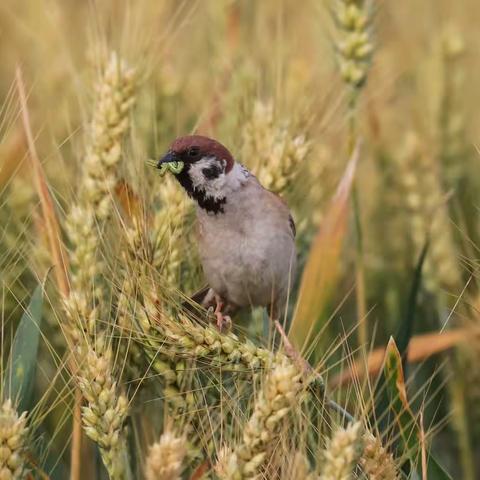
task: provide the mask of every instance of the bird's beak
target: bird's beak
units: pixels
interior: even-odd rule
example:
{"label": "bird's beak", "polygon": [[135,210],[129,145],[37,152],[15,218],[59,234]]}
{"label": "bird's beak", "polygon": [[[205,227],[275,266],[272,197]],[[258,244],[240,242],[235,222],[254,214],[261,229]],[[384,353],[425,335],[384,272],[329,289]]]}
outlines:
{"label": "bird's beak", "polygon": [[183,170],[184,164],[178,157],[174,151],[168,151],[157,163],[157,167],[160,171],[160,175],[164,175],[168,169],[172,174],[179,174]]}
{"label": "bird's beak", "polygon": [[178,161],[175,152],[171,151],[168,151],[157,163],[157,168],[159,168],[159,169],[164,165],[172,163]]}

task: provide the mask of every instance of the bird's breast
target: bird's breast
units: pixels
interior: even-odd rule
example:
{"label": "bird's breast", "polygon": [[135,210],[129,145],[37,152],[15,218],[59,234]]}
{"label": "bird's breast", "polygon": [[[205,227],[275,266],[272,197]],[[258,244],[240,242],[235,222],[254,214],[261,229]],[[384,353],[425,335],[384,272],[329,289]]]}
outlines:
{"label": "bird's breast", "polygon": [[255,199],[255,191],[236,199],[234,205],[227,202],[224,214],[208,215],[199,212],[199,250],[206,279],[217,293],[238,306],[256,305],[268,305],[274,297],[285,289],[295,265],[295,247],[293,238],[289,229],[288,214],[269,211],[269,205],[260,198]]}

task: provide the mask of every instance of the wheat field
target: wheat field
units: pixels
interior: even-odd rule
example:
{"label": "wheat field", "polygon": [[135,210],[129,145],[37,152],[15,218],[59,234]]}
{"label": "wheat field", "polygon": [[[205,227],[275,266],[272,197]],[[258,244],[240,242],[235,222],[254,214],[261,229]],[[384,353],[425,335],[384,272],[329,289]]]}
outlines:
{"label": "wheat field", "polygon": [[[90,0],[2,0],[0,7],[0,479],[223,480],[480,479],[480,280],[476,269],[480,253],[480,184],[478,140],[480,13],[479,1],[281,0]],[[213,314],[190,299],[205,283],[195,239],[195,207],[170,173],[161,177],[152,165],[176,137],[197,132],[220,140],[269,189],[287,201],[296,224],[299,268],[291,289],[283,329],[275,327],[264,308],[246,309],[233,316],[231,328],[218,330]]]}

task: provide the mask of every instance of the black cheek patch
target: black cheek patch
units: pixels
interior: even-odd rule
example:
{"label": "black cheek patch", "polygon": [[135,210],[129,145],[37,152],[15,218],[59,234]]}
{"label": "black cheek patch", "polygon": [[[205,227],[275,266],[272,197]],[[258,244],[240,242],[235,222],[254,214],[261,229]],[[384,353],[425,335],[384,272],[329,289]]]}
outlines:
{"label": "black cheek patch", "polygon": [[[189,196],[195,200],[199,206],[201,208],[209,213],[217,214],[220,213],[224,213],[224,206],[226,203],[226,198],[215,198],[206,196],[205,190],[199,189],[195,189],[189,174],[190,165],[186,164],[184,169],[179,174],[175,175],[176,178],[185,190]],[[222,172],[221,167],[220,170]]]}
{"label": "black cheek patch", "polygon": [[212,165],[210,166],[202,169],[202,173],[207,180],[212,180],[218,178],[223,171],[221,167],[216,165]]}

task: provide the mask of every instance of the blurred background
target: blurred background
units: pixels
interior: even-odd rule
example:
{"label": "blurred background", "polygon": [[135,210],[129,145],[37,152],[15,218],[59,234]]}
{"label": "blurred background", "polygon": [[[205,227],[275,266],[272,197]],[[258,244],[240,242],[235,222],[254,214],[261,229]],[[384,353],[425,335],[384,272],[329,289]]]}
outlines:
{"label": "blurred background", "polygon": [[[36,146],[61,223],[75,200],[95,92],[92,86],[112,49],[138,71],[136,104],[118,175],[146,203],[160,185],[144,167],[145,159],[158,157],[176,136],[196,132],[218,138],[270,188],[280,193],[290,204],[296,222],[301,271],[292,295],[292,317],[296,298],[303,299],[304,309],[294,319],[291,335],[310,361],[321,364],[335,397],[353,410],[359,394],[368,402],[374,389],[359,366],[378,374],[371,353],[386,345],[391,336],[409,348],[405,379],[412,409],[422,412],[436,452],[454,478],[480,479],[480,299],[478,265],[480,238],[479,99],[480,4],[476,0],[346,2],[271,0],[102,1],[44,0],[1,0],[0,9],[0,273],[3,363],[7,358],[14,333],[35,287],[52,268],[16,92],[15,71],[20,66],[27,91],[30,121]],[[51,378],[57,376],[65,346],[58,307],[52,299],[46,307],[39,361],[34,397],[40,400]],[[170,282],[186,295],[201,285],[201,273],[188,236],[183,238]],[[358,139],[361,147],[345,223],[335,238],[317,233],[337,219],[341,201],[335,193]],[[53,434],[51,446],[56,458],[69,463],[63,440],[68,436],[54,411],[43,428]],[[366,17],[357,21],[342,14],[338,3],[361,5]],[[250,334],[261,338],[263,328],[245,323]],[[300,282],[305,264],[315,273]],[[357,371],[351,366],[363,351]],[[68,388],[58,394],[69,399]]]}

